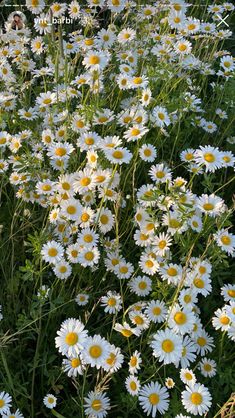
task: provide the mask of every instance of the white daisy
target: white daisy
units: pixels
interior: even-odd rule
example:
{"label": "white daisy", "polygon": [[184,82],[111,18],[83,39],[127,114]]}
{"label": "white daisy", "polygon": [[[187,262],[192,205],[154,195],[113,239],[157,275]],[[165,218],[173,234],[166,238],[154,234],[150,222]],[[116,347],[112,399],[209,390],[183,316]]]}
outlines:
{"label": "white daisy", "polygon": [[148,416],[150,415],[155,418],[157,413],[164,414],[168,410],[169,404],[169,396],[166,388],[162,386],[156,382],[151,382],[145,385],[140,389],[138,397],[140,405],[144,411]]}
{"label": "white daisy", "polygon": [[186,411],[194,415],[200,415],[200,416],[206,413],[210,408],[212,403],[211,402],[211,396],[208,390],[204,385],[197,383],[195,385],[191,386],[187,386],[185,391],[182,392],[182,402]]}
{"label": "white daisy", "polygon": [[150,344],[153,350],[153,355],[159,359],[159,361],[163,361],[164,364],[174,363],[180,360],[182,353],[183,347],[182,342],[182,338],[174,333],[173,331],[168,329],[164,330],[157,331],[157,333],[153,335],[153,340]]}
{"label": "white daisy", "polygon": [[62,323],[59,331],[57,331],[57,335],[58,335],[55,339],[55,344],[59,351],[62,355],[66,355],[70,357],[76,357],[81,351],[84,347],[87,337],[87,332],[84,328],[84,324],[80,321],[74,318],[70,318]]}

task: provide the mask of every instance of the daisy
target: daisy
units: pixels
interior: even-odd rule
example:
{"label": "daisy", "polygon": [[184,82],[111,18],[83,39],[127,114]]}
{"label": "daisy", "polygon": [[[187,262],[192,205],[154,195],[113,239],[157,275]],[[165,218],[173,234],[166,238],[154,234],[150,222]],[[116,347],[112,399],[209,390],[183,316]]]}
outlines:
{"label": "daisy", "polygon": [[118,42],[122,44],[124,44],[133,40],[136,36],[136,31],[128,27],[129,28],[123,29],[119,32],[119,33],[117,37]]}
{"label": "daisy", "polygon": [[215,361],[210,359],[204,358],[200,361],[198,367],[204,377],[212,377],[216,375],[216,365]]}
{"label": "daisy", "polygon": [[45,1],[43,0],[26,0],[26,6],[33,14],[37,14],[41,12],[45,6]]}
{"label": "daisy", "polygon": [[139,296],[146,296],[151,292],[152,288],[152,280],[146,276],[137,276],[129,281],[128,285],[133,293],[137,294]]}
{"label": "daisy", "polygon": [[130,151],[126,148],[122,147],[118,147],[114,149],[106,149],[104,150],[105,156],[112,164],[118,164],[120,165],[124,163],[127,164],[129,163],[132,157],[132,155]]}
{"label": "daisy", "polygon": [[159,359],[159,361],[163,361],[164,364],[174,363],[180,360],[183,348],[182,343],[182,338],[174,333],[173,331],[168,329],[164,330],[160,330],[153,336],[153,340],[150,344],[153,350],[153,355]]}
{"label": "daisy", "polygon": [[154,249],[154,250],[158,256],[160,256],[164,257],[166,253],[169,249],[172,244],[172,239],[170,235],[166,233],[160,233],[159,235],[154,237],[154,240],[152,244]]}
{"label": "daisy", "polygon": [[52,409],[56,406],[57,400],[58,399],[54,396],[55,395],[49,394],[44,397],[43,402],[46,407],[50,409]]}
{"label": "daisy", "polygon": [[100,254],[99,249],[98,251],[97,247],[89,247],[91,248],[83,247],[79,253],[78,258],[79,265],[80,263],[83,267],[92,266],[97,263],[99,262]]}
{"label": "daisy", "polygon": [[4,391],[0,392],[0,413],[2,414],[6,413],[5,414],[10,412],[10,408],[12,405],[12,398],[9,394]]}
{"label": "daisy", "polygon": [[101,297],[101,306],[105,307],[104,312],[106,312],[110,314],[115,314],[121,310],[122,308],[122,300],[121,295],[115,292],[109,291],[108,291],[106,296]]}
{"label": "daisy", "polygon": [[185,391],[183,391],[181,396],[182,398],[182,402],[186,411],[194,415],[200,415],[200,416],[206,413],[210,408],[212,403],[211,402],[211,396],[208,390],[204,385],[197,383],[195,385],[191,386],[187,386]]}
{"label": "daisy", "polygon": [[139,150],[139,154],[141,159],[144,161],[149,162],[153,162],[155,159],[157,155],[157,154],[156,150],[154,146],[150,144],[144,144]]}
{"label": "daisy", "polygon": [[55,264],[60,261],[63,257],[64,253],[64,249],[63,249],[62,245],[55,241],[50,241],[48,242],[42,246],[41,254],[44,261]]}
{"label": "daisy", "polygon": [[90,391],[86,397],[84,397],[84,407],[86,416],[91,417],[103,418],[107,415],[107,411],[110,410],[110,401],[105,392],[103,393],[96,391]]}
{"label": "daisy", "polygon": [[173,308],[170,308],[170,312],[169,316],[168,325],[171,329],[172,328],[175,333],[179,333],[183,335],[192,331],[194,325],[195,319],[191,306],[187,306],[183,308],[179,307],[181,306],[177,304],[175,304]]}
{"label": "daisy", "polygon": [[151,101],[152,97],[152,90],[151,92],[150,88],[145,88],[147,89],[143,89],[141,99],[141,103],[143,107],[144,105],[144,107],[149,105]]}
{"label": "daisy", "polygon": [[143,126],[139,125],[133,125],[133,126],[126,130],[125,134],[124,132],[124,138],[128,141],[126,142],[131,142],[136,141],[144,136],[149,130],[149,129]]}
{"label": "daisy", "polygon": [[164,414],[168,410],[169,404],[169,396],[167,390],[158,383],[156,382],[151,382],[145,385],[140,389],[138,397],[140,405],[144,411],[148,416],[150,415],[155,418],[157,413]]}
{"label": "daisy", "polygon": [[156,259],[151,256],[150,256],[147,254],[142,254],[140,258],[139,265],[141,269],[143,272],[144,273],[149,275],[152,276],[157,272],[158,268],[158,263]]}
{"label": "daisy", "polygon": [[150,167],[149,174],[152,180],[156,182],[157,184],[160,183],[164,183],[171,180],[172,175],[170,169],[163,163]]}
{"label": "daisy", "polygon": [[217,330],[226,331],[229,329],[231,323],[231,319],[230,318],[227,314],[226,310],[223,308],[221,309],[217,309],[215,312],[213,317],[212,318],[212,323],[213,327]]}
{"label": "daisy", "polygon": [[182,270],[183,272],[182,266],[176,264],[170,263],[171,264],[167,264],[163,267],[160,267],[159,269],[159,273],[164,281],[166,279],[169,284],[178,285],[182,278]]}
{"label": "daisy", "polygon": [[209,335],[206,331],[202,329],[202,330],[198,332],[198,334],[194,337],[193,338],[198,355],[199,354],[203,356],[208,352],[211,352],[214,346],[213,342],[213,338],[209,336]]}
{"label": "daisy", "polygon": [[44,45],[43,38],[38,36],[39,37],[34,38],[31,43],[31,46],[32,52],[38,54],[38,55],[42,53],[44,49],[45,43]]}
{"label": "daisy", "polygon": [[229,55],[225,55],[227,56],[222,57],[220,61],[220,64],[222,68],[226,71],[233,71],[235,68],[235,62],[233,57]]}
{"label": "daisy", "polygon": [[104,370],[110,372],[108,373],[113,373],[120,369],[124,360],[124,357],[119,347],[115,347],[114,345],[110,345],[110,353],[103,365]]}
{"label": "daisy", "polygon": [[174,50],[180,55],[185,55],[190,54],[190,53],[192,49],[192,44],[188,41],[184,39],[180,40],[174,45]]}
{"label": "daisy", "polygon": [[80,321],[74,318],[70,318],[62,323],[60,330],[56,332],[58,336],[55,339],[55,345],[58,349],[61,354],[71,357],[76,357],[81,351],[84,347],[87,337],[87,332],[84,328],[84,324]]}
{"label": "daisy", "polygon": [[9,411],[8,413],[2,415],[2,418],[24,418],[22,413],[21,413],[19,409],[18,409],[13,413]]}
{"label": "daisy", "polygon": [[65,3],[60,3],[56,2],[52,4],[50,8],[51,8],[52,12],[54,17],[59,17],[63,15],[65,13],[67,6]]}
{"label": "daisy", "polygon": [[108,52],[104,53],[105,52],[100,53],[99,51],[95,50],[89,50],[86,55],[82,62],[86,69],[88,69],[94,71],[100,71],[104,69],[108,63],[110,58],[110,54]]}
{"label": "daisy", "polygon": [[149,302],[145,310],[145,313],[149,319],[151,321],[155,323],[160,323],[165,321],[167,314],[167,308],[164,302],[163,301],[155,300],[151,300],[153,301]]}
{"label": "daisy", "polygon": [[61,209],[61,216],[65,217],[67,219],[72,221],[76,221],[81,214],[82,207],[79,201],[73,198],[69,198],[71,199],[63,200],[62,201],[60,205]]}
{"label": "daisy", "polygon": [[116,13],[120,13],[125,7],[126,1],[124,0],[107,0],[107,7],[112,11],[110,12]]}
{"label": "daisy", "polygon": [[110,353],[110,344],[103,338],[99,335],[95,335],[92,337],[88,337],[86,338],[84,347],[82,351],[82,357],[85,363],[90,365],[91,367],[95,367],[98,369],[103,366],[103,364],[108,357]]}
{"label": "daisy", "polygon": [[147,86],[149,81],[147,77],[145,76],[135,76],[130,79],[130,83],[133,89],[134,87],[134,89],[141,88],[146,88]]}
{"label": "daisy", "polygon": [[86,168],[82,171],[79,171],[75,173],[74,178],[73,187],[75,191],[81,194],[90,190],[94,187],[94,185],[93,170],[91,169]]}
{"label": "daisy", "polygon": [[53,266],[53,270],[56,276],[62,280],[64,280],[68,278],[71,274],[72,272],[72,268],[68,262],[62,259],[60,261],[56,262],[56,264],[54,268]]}
{"label": "daisy", "polygon": [[226,230],[224,229],[220,229],[215,235],[214,233],[214,238],[217,244],[221,249],[229,254],[229,255],[234,256],[235,252],[235,235],[234,235],[230,233]]}
{"label": "daisy", "polygon": [[114,268],[114,272],[120,280],[121,279],[129,279],[131,276],[134,270],[134,268],[132,264],[127,262],[124,260],[120,260],[120,262]]}
{"label": "daisy", "polygon": [[168,113],[165,107],[157,106],[153,108],[152,115],[152,120],[155,124],[158,127],[162,128],[165,126],[169,126],[170,124],[170,119],[168,115]]}
{"label": "daisy", "polygon": [[180,303],[182,307],[193,306],[197,303],[198,299],[197,297],[197,293],[190,288],[185,288],[180,291],[179,298],[178,298]]}
{"label": "daisy", "polygon": [[125,381],[125,385],[127,390],[131,396],[134,396],[138,394],[140,389],[140,384],[139,379],[135,376],[131,375],[127,377]]}
{"label": "daisy", "polygon": [[64,372],[66,372],[69,377],[76,377],[79,375],[83,375],[83,374],[85,367],[80,357],[78,356],[74,357],[69,358],[71,359],[64,359],[62,364],[62,368]]}
{"label": "daisy", "polygon": [[45,93],[40,93],[36,100],[37,105],[40,107],[47,107],[53,104],[57,101],[57,98],[56,93],[53,93],[49,91]]}
{"label": "daisy", "polygon": [[196,377],[192,370],[185,368],[187,369],[183,369],[183,367],[180,372],[180,378],[182,381],[184,383],[188,385],[194,385],[196,382]]}
{"label": "daisy", "polygon": [[213,147],[209,145],[206,146],[200,146],[200,148],[195,151],[194,158],[197,164],[200,165],[205,165],[205,168],[206,172],[213,172],[217,169],[222,167],[222,161],[221,154],[218,148]]}
{"label": "daisy", "polygon": [[100,231],[104,234],[105,234],[111,230],[113,228],[114,224],[114,217],[112,213],[109,209],[102,207],[99,211],[98,209],[97,218],[97,219]]}
{"label": "daisy", "polygon": [[137,351],[135,351],[131,356],[130,360],[128,364],[129,366],[129,370],[130,374],[133,374],[138,373],[138,372],[140,368],[140,364],[142,363],[141,354]]}
{"label": "daisy", "polygon": [[221,295],[223,296],[224,300],[228,302],[231,301],[235,301],[235,285],[231,284],[226,284],[228,285],[224,285],[221,289]]}
{"label": "daisy", "polygon": [[137,312],[133,311],[129,313],[129,317],[132,323],[138,327],[141,331],[148,328],[149,326],[150,321],[148,319],[143,313],[139,312]]}
{"label": "daisy", "polygon": [[115,324],[114,328],[116,331],[121,333],[124,337],[128,338],[132,336],[133,335],[139,336],[140,334],[140,329],[139,331],[138,327],[134,328],[131,328],[127,322],[124,322],[123,325],[122,325],[118,323]]}
{"label": "daisy", "polygon": [[79,18],[80,14],[80,8],[79,3],[75,0],[74,0],[69,4],[68,8],[68,12],[70,17],[75,20]]}
{"label": "daisy", "polygon": [[76,295],[75,300],[78,305],[79,306],[83,306],[87,305],[87,304],[89,300],[89,295],[88,295],[84,293],[80,293]]}

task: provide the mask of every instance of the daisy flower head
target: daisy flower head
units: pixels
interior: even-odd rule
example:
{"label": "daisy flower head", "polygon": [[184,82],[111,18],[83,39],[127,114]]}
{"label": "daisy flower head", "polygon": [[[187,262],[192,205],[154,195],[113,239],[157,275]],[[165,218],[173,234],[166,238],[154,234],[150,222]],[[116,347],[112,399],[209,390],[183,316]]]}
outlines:
{"label": "daisy flower head", "polygon": [[166,388],[162,386],[156,382],[151,382],[145,385],[140,389],[138,397],[139,402],[142,408],[147,415],[155,418],[157,413],[164,414],[168,410],[169,404],[169,396]]}
{"label": "daisy flower head", "polygon": [[57,262],[53,268],[53,270],[56,276],[62,280],[66,280],[71,274],[72,272],[72,268],[68,262],[64,259],[61,259],[61,260]]}
{"label": "daisy flower head", "polygon": [[70,357],[76,357],[81,351],[84,347],[87,337],[87,331],[83,328],[85,328],[84,324],[80,321],[74,318],[70,318],[62,323],[60,330],[56,332],[58,336],[55,339],[55,345],[58,349],[61,354]]}
{"label": "daisy flower head", "polygon": [[26,0],[26,7],[34,14],[36,14],[41,13],[45,6],[45,1],[43,0]]}
{"label": "daisy flower head", "polygon": [[175,385],[175,383],[173,379],[169,377],[168,376],[165,380],[165,386],[169,389],[173,389],[173,388]]}
{"label": "daisy flower head", "polygon": [[156,126],[162,128],[170,125],[170,119],[167,111],[165,107],[160,106],[156,106],[153,110],[152,112],[152,116],[151,117]]}
{"label": "daisy flower head", "polygon": [[157,153],[157,152],[154,146],[150,144],[143,144],[141,148],[139,150],[139,154],[141,159],[146,162],[152,162],[156,159]]}
{"label": "daisy flower head", "polygon": [[128,141],[126,142],[132,142],[137,141],[137,140],[142,138],[148,131],[149,129],[144,126],[140,125],[133,125],[132,127],[128,128],[124,134],[124,138]]}
{"label": "daisy flower head", "polygon": [[226,302],[233,301],[235,302],[235,285],[231,284],[226,284],[228,285],[224,285],[221,289],[221,294]]}
{"label": "daisy flower head", "polygon": [[190,333],[193,329],[195,318],[193,311],[192,313],[192,308],[191,306],[187,306],[183,308],[179,307],[181,306],[177,304],[172,308],[174,309],[170,308],[170,311],[168,323],[169,327],[173,329],[173,331],[177,334],[179,333],[183,335],[187,333]]}
{"label": "daisy flower head", "polygon": [[137,395],[140,389],[140,384],[139,380],[136,376],[132,375],[131,375],[127,377],[125,381],[125,385],[128,392],[131,396],[133,396]]}
{"label": "daisy flower head", "polygon": [[88,248],[86,247],[82,248],[80,252],[79,251],[78,260],[79,264],[80,264],[84,267],[90,267],[96,265],[94,264],[98,264],[100,256],[100,253],[97,247],[95,246],[93,247]]}
{"label": "daisy flower head", "polygon": [[217,309],[215,312],[213,317],[212,318],[212,323],[213,327],[217,330],[226,331],[229,329],[231,322],[231,320],[226,311],[225,308],[221,308],[223,309]]}
{"label": "daisy flower head", "polygon": [[2,416],[2,418],[24,418],[22,413],[21,413],[19,409],[17,409],[14,413],[10,411],[9,412],[5,414],[5,412]]}
{"label": "daisy flower head", "polygon": [[157,184],[160,183],[164,183],[168,181],[171,181],[172,174],[170,169],[163,163],[160,164],[153,166],[152,165],[149,171],[149,174],[152,180],[156,182]]}
{"label": "daisy flower head", "polygon": [[195,344],[196,352],[201,355],[204,356],[207,352],[211,352],[212,351],[214,347],[213,338],[209,336],[209,334],[203,329],[201,329],[193,339],[193,340]]}
{"label": "daisy flower head", "polygon": [[138,276],[133,278],[129,281],[128,285],[133,293],[137,294],[138,296],[142,296],[142,297],[146,296],[151,292],[152,288],[152,281],[149,277],[145,276]]}
{"label": "daisy flower head", "polygon": [[149,302],[145,310],[145,313],[149,319],[151,321],[155,323],[160,323],[165,321],[167,316],[167,308],[164,302],[163,301],[155,300],[151,300],[153,301]]}
{"label": "daisy flower head", "polygon": [[214,238],[218,246],[224,251],[233,257],[235,254],[235,235],[234,235],[230,233],[226,230],[224,229],[220,229],[215,235],[214,233]]}
{"label": "daisy flower head", "polygon": [[105,392],[104,393],[96,391],[90,391],[86,397],[84,397],[84,407],[86,416],[90,417],[99,418],[104,418],[107,414],[110,409],[110,400],[107,396]]}
{"label": "daisy flower head", "polygon": [[91,337],[87,337],[85,343],[84,347],[82,351],[82,357],[85,363],[90,365],[91,367],[95,367],[98,369],[103,366],[104,363],[110,354],[110,344],[103,338],[98,334]]}
{"label": "daisy flower head", "polygon": [[150,88],[146,88],[144,89],[143,89],[141,98],[141,102],[142,106],[146,107],[147,106],[150,104],[152,97],[152,92]]}
{"label": "daisy flower head", "polygon": [[182,402],[184,407],[187,412],[192,414],[195,415],[200,415],[200,416],[206,413],[210,408],[212,403],[211,400],[212,399],[210,393],[206,387],[202,384],[196,383],[197,384],[191,386],[187,386],[185,391],[182,392]]}
{"label": "daisy flower head", "polygon": [[125,44],[133,40],[136,36],[136,31],[128,27],[129,28],[125,28],[120,31],[117,37],[118,42],[122,44]]}
{"label": "daisy flower head", "polygon": [[137,371],[139,371],[141,366],[140,366],[142,362],[141,353],[140,353],[136,350],[131,356],[130,360],[128,364],[129,366],[129,370],[130,374],[134,374],[139,372]]}
{"label": "daisy flower head", "polygon": [[78,305],[79,306],[83,306],[87,305],[87,304],[89,300],[89,295],[85,293],[78,293],[75,298],[75,300]]}
{"label": "daisy flower head", "polygon": [[206,357],[202,359],[199,364],[198,367],[201,373],[204,377],[212,377],[216,375],[216,363],[214,360],[210,359],[207,359]]}
{"label": "daisy flower head", "polygon": [[105,307],[104,308],[104,312],[106,312],[110,314],[115,314],[121,310],[122,308],[122,300],[121,295],[115,292],[109,291],[108,291],[106,296],[102,296],[101,299],[101,306]]}
{"label": "daisy flower head", "polygon": [[8,413],[10,412],[10,408],[12,404],[12,398],[9,394],[4,391],[3,391],[1,392],[0,393],[0,412],[1,414]]}
{"label": "daisy flower head", "polygon": [[110,55],[108,52],[104,53],[105,52],[100,52],[97,50],[89,50],[84,58],[82,62],[86,69],[90,70],[91,71],[102,71],[107,65],[110,59]]}
{"label": "daisy flower head", "polygon": [[104,370],[110,373],[114,373],[115,372],[121,368],[124,360],[124,357],[119,347],[115,347],[114,345],[110,345],[110,353],[108,357],[106,359],[102,367],[103,367]]}
{"label": "daisy flower head", "polygon": [[222,167],[222,160],[221,153],[217,147],[213,147],[209,145],[205,146],[200,146],[199,149],[195,150],[194,157],[195,162],[200,166],[205,166],[205,171],[208,172],[213,172],[218,169]]}
{"label": "daisy flower head", "polygon": [[154,250],[158,256],[164,257],[166,253],[169,249],[172,244],[172,239],[170,235],[166,233],[162,232],[164,233],[161,233],[157,236],[154,237],[154,240],[152,244],[154,248]]}
{"label": "daisy flower head", "polygon": [[180,371],[180,378],[182,381],[184,383],[188,385],[194,385],[196,382],[196,377],[192,370],[191,370],[187,368],[182,368]]}
{"label": "daisy flower head", "polygon": [[132,155],[130,151],[127,148],[123,147],[117,147],[114,149],[105,149],[104,152],[105,156],[112,164],[116,164],[120,165],[124,163],[127,164],[129,163],[132,157]]}
{"label": "daisy flower head", "polygon": [[190,53],[192,49],[192,44],[188,41],[184,39],[180,39],[174,46],[174,49],[176,53],[182,56],[183,55],[185,55],[190,54]]}
{"label": "daisy flower head", "polygon": [[57,400],[57,399],[53,394],[49,394],[44,397],[43,402],[46,407],[50,409],[52,409],[56,406]]}
{"label": "daisy flower head", "polygon": [[62,368],[65,373],[70,377],[76,377],[79,375],[83,375],[83,374],[85,367],[79,355],[75,357],[72,357],[68,359],[64,359],[62,364]]}
{"label": "daisy flower head", "polygon": [[40,107],[47,107],[53,104],[57,101],[57,98],[56,93],[53,93],[49,91],[45,93],[40,93],[36,100],[37,105]]}
{"label": "daisy flower head", "polygon": [[169,329],[157,331],[157,333],[153,335],[153,339],[150,345],[153,350],[153,355],[159,359],[159,361],[163,361],[164,364],[168,364],[178,362],[181,358],[183,347],[182,342],[182,338]]}
{"label": "daisy flower head", "polygon": [[44,261],[55,264],[60,261],[63,257],[64,253],[64,249],[63,249],[62,245],[55,241],[50,241],[43,245],[41,252],[42,257]]}
{"label": "daisy flower head", "polygon": [[124,322],[123,325],[118,323],[115,324],[114,328],[116,331],[121,333],[124,337],[128,338],[134,335],[139,336],[141,332],[139,328],[137,327],[133,328],[126,322]]}

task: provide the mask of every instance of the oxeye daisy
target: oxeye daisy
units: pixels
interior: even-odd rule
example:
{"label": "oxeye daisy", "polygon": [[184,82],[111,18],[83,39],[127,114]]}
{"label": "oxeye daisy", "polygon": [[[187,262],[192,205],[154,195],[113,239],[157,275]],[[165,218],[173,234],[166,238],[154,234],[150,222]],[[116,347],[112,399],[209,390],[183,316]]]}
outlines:
{"label": "oxeye daisy", "polygon": [[143,144],[139,151],[140,158],[144,161],[149,162],[153,162],[155,159],[157,154],[156,150],[154,146],[150,144]]}
{"label": "oxeye daisy", "polygon": [[177,304],[170,309],[169,319],[168,322],[168,326],[173,329],[174,332],[177,333],[183,334],[190,333],[192,330],[194,325],[195,319],[191,306],[187,306],[183,308],[179,307],[181,306]]}
{"label": "oxeye daisy", "polygon": [[218,216],[224,212],[225,210],[224,200],[217,196],[213,194],[210,195],[204,194],[195,200],[196,208],[200,210],[201,212],[210,216],[214,217]]}
{"label": "oxeye daisy", "polygon": [[134,374],[139,372],[140,366],[142,362],[141,355],[138,351],[135,351],[131,356],[130,360],[128,364],[129,366],[129,370],[130,374]]}
{"label": "oxeye daisy", "polygon": [[66,355],[70,357],[76,357],[81,351],[84,347],[87,337],[87,332],[84,328],[84,324],[78,320],[73,318],[70,318],[62,323],[60,330],[56,332],[58,336],[55,339],[55,344],[59,351],[62,355]]}
{"label": "oxeye daisy", "polygon": [[110,345],[110,353],[108,357],[106,359],[102,367],[104,368],[104,370],[110,372],[108,373],[113,373],[120,369],[122,366],[124,359],[124,357],[119,347],[115,347],[114,345]]}
{"label": "oxeye daisy", "polygon": [[2,416],[2,418],[24,418],[22,413],[21,413],[19,409],[17,409],[14,413],[10,411],[9,412],[5,414],[5,412]]}
{"label": "oxeye daisy", "polygon": [[159,359],[159,361],[163,361],[164,364],[174,363],[179,361],[181,357],[183,348],[182,342],[182,338],[174,333],[172,330],[167,329],[163,331],[161,330],[154,334],[151,344],[150,344],[153,350],[153,355]]}
{"label": "oxeye daisy", "polygon": [[105,307],[104,311],[110,314],[114,314],[118,312],[122,309],[122,302],[121,295],[115,292],[109,291],[108,291],[106,296],[102,296],[101,299],[101,306]]}
{"label": "oxeye daisy", "polygon": [[4,391],[0,393],[0,414],[9,413],[12,402],[12,398],[9,394]]}
{"label": "oxeye daisy", "polygon": [[169,249],[172,244],[172,239],[170,235],[166,233],[161,233],[157,236],[155,236],[152,244],[157,255],[162,256],[164,256]]}
{"label": "oxeye daisy", "polygon": [[102,418],[106,416],[108,412],[107,412],[110,408],[110,401],[105,392],[103,393],[96,391],[90,391],[86,397],[84,397],[84,407],[86,416],[91,417],[93,417]]}
{"label": "oxeye daisy", "polygon": [[82,62],[84,66],[88,69],[93,71],[94,70],[99,71],[104,69],[108,63],[110,58],[110,55],[107,51],[106,53],[97,51],[98,50],[90,50],[86,55]]}
{"label": "oxeye daisy", "polygon": [[80,357],[78,356],[74,357],[72,357],[68,359],[64,359],[62,364],[62,368],[64,372],[66,372],[69,377],[76,377],[79,375],[83,375],[83,374],[85,367]]}
{"label": "oxeye daisy", "polygon": [[103,364],[108,357],[110,353],[110,344],[103,338],[99,335],[94,335],[93,337],[89,337],[86,339],[84,347],[82,351],[82,357],[85,363],[90,365],[91,367],[95,367],[98,369],[103,366]]}
{"label": "oxeye daisy", "polygon": [[83,267],[92,266],[98,263],[100,257],[100,253],[96,246],[88,248],[86,247],[82,248],[80,252],[79,251],[78,261]]}
{"label": "oxeye daisy", "polygon": [[80,293],[76,295],[75,299],[76,303],[80,306],[84,306],[87,305],[87,304],[89,300],[89,295],[85,293]]}
{"label": "oxeye daisy", "polygon": [[133,278],[129,281],[128,285],[133,293],[137,294],[139,296],[145,296],[149,294],[151,292],[152,288],[152,280],[146,276],[138,276]]}
{"label": "oxeye daisy", "polygon": [[145,313],[149,319],[151,321],[155,323],[160,323],[165,321],[167,314],[167,308],[164,302],[163,301],[155,300],[150,301],[145,309]]}
{"label": "oxeye daisy", "polygon": [[168,376],[165,380],[165,386],[169,389],[173,389],[175,385],[175,383],[173,379],[169,377]]}
{"label": "oxeye daisy", "polygon": [[206,413],[210,408],[212,403],[211,402],[211,396],[208,390],[204,385],[197,383],[195,385],[191,386],[187,386],[185,391],[182,392],[182,402],[186,411],[194,415],[200,415],[200,416]]}
{"label": "oxeye daisy", "polygon": [[135,38],[136,34],[136,31],[130,28],[127,28],[120,31],[117,37],[118,42],[122,44],[124,44],[131,41]]}
{"label": "oxeye daisy", "polygon": [[202,329],[202,330],[198,332],[198,333],[193,339],[194,343],[195,341],[195,345],[197,352],[198,354],[199,352],[202,356],[204,355],[208,352],[211,352],[214,346],[213,339],[213,338],[209,336],[209,335],[206,331]]}
{"label": "oxeye daisy", "polygon": [[205,377],[212,377],[216,375],[216,363],[215,361],[211,359],[203,358],[200,362],[198,366],[199,370],[200,370],[202,375]]}
{"label": "oxeye daisy", "polygon": [[182,368],[180,372],[180,379],[181,379],[183,383],[190,385],[194,385],[196,382],[196,377],[192,370],[188,369],[184,369]]}
{"label": "oxeye daisy", "polygon": [[133,335],[139,336],[140,334],[140,329],[137,327],[133,328],[126,322],[124,322],[123,325],[122,325],[118,323],[115,324],[114,328],[116,331],[121,333],[124,337],[128,338],[132,336]]}
{"label": "oxeye daisy", "polygon": [[215,312],[213,317],[212,318],[212,323],[213,327],[217,330],[226,331],[229,329],[231,323],[231,319],[230,318],[227,314],[226,310],[223,308],[221,309],[217,309]]}
{"label": "oxeye daisy", "polygon": [[152,120],[155,124],[156,126],[161,128],[165,126],[169,126],[170,124],[170,119],[168,115],[168,113],[165,107],[157,106],[153,109],[152,114]]}
{"label": "oxeye daisy", "polygon": [[231,284],[226,284],[228,285],[224,285],[221,289],[221,295],[223,296],[224,300],[228,302],[229,301],[235,301],[235,285]]}
{"label": "oxeye daisy", "polygon": [[195,150],[194,157],[195,162],[199,165],[205,166],[205,171],[208,172],[214,172],[216,169],[221,168],[222,164],[222,159],[221,154],[218,148],[216,148],[208,145],[206,146],[200,146],[199,149]]}
{"label": "oxeye daisy", "polygon": [[55,264],[60,261],[63,257],[64,253],[64,249],[63,249],[62,245],[55,241],[50,241],[43,245],[41,252],[42,258],[47,262]]}
{"label": "oxeye daisy", "polygon": [[158,383],[156,382],[151,382],[145,385],[140,389],[138,397],[139,402],[142,408],[147,415],[155,418],[157,413],[164,414],[168,410],[169,404],[169,396],[167,390]]}
{"label": "oxeye daisy", "polygon": [[43,402],[46,407],[50,409],[52,409],[56,406],[57,400],[57,399],[53,394],[49,394],[44,397]]}
{"label": "oxeye daisy", "polygon": [[41,12],[45,6],[45,1],[43,0],[26,0],[26,6],[33,14],[37,14]]}
{"label": "oxeye daisy", "polygon": [[175,51],[180,55],[186,55],[190,53],[192,49],[192,44],[188,41],[184,39],[182,39],[178,41],[174,46]]}
{"label": "oxeye daisy", "polygon": [[72,268],[68,262],[66,260],[62,259],[60,261],[56,262],[56,264],[53,268],[53,270],[56,276],[62,280],[64,280],[66,279],[70,276],[72,272]]}
{"label": "oxeye daisy", "polygon": [[117,147],[114,149],[105,149],[104,152],[107,159],[113,164],[118,164],[120,165],[124,163],[127,164],[129,163],[132,157],[132,155],[130,151],[126,148],[122,147]]}
{"label": "oxeye daisy", "polygon": [[235,252],[235,235],[232,234],[227,231],[229,230],[221,229],[215,234],[214,235],[215,240],[217,244],[221,249],[229,254],[229,255],[234,256]]}
{"label": "oxeye daisy", "polygon": [[140,389],[140,383],[137,377],[133,375],[131,375],[126,378],[125,383],[126,388],[130,395],[134,396],[137,395]]}

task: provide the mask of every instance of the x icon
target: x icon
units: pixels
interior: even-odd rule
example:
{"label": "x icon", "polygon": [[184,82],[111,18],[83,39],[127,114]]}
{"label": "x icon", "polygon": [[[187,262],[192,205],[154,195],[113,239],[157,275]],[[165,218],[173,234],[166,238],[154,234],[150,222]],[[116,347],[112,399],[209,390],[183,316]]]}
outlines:
{"label": "x icon", "polygon": [[230,16],[228,15],[223,18],[218,14],[216,15],[220,20],[220,21],[217,26],[220,26],[223,22],[228,28],[229,26],[229,25],[226,21],[226,19]]}

